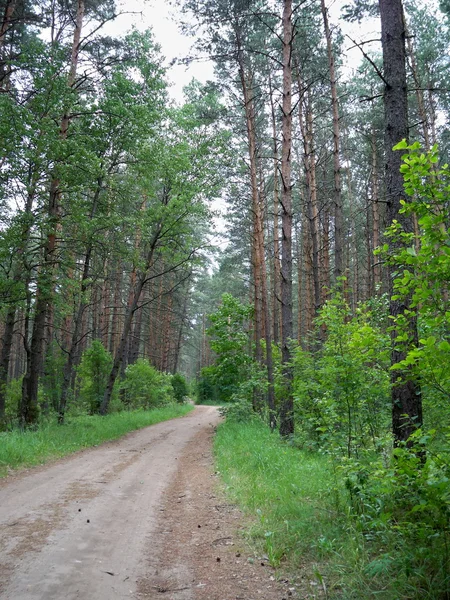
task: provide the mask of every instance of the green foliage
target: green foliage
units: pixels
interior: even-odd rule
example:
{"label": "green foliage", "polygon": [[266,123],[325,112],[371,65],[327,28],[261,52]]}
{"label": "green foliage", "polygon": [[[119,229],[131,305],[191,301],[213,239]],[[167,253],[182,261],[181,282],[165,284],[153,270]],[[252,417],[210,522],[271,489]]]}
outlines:
{"label": "green foliage", "polygon": [[88,409],[90,414],[92,415],[97,413],[104,395],[107,383],[107,379],[112,365],[112,357],[99,340],[94,340],[89,348],[84,352],[77,372],[80,384],[80,400]]}
{"label": "green foliage", "polygon": [[[374,319],[375,300],[370,308],[365,304],[360,305],[355,316],[351,316],[349,307],[340,293],[335,293],[322,309],[316,323],[326,331],[326,339],[318,350],[310,352],[297,348],[294,352],[294,394],[296,405],[296,417],[300,427],[300,437],[308,447],[322,447],[352,456],[365,447],[377,447],[377,437],[388,427],[389,385],[388,365],[389,357],[389,339]],[[384,297],[377,302],[385,306]]]}
{"label": "green foliage", "polygon": [[121,385],[121,393],[125,406],[133,408],[143,408],[147,409],[166,405],[175,400],[175,393],[172,384],[172,377],[168,374],[160,372],[151,365],[147,359],[140,358],[134,363],[128,366],[125,373],[125,378]]}
{"label": "green foliage", "polygon": [[189,393],[188,385],[184,376],[179,373],[175,373],[171,379],[171,383],[173,390],[174,396],[177,403],[183,403]]}
{"label": "green foliage", "polygon": [[225,417],[228,421],[232,421],[238,423],[246,423],[253,420],[258,418],[257,414],[253,410],[252,404],[246,399],[240,401],[227,403],[227,404],[222,406],[220,410],[220,414]]}
{"label": "green foliage", "polygon": [[96,445],[106,441],[116,439],[131,431],[152,425],[162,421],[185,415],[193,409],[188,405],[179,406],[172,403],[170,406],[154,409],[150,411],[125,411],[101,417],[96,415],[69,418],[67,423],[63,426],[52,423],[48,423],[34,431],[15,431],[0,433],[0,477],[5,476],[9,469],[14,469],[24,466],[30,466],[43,463],[50,460],[73,453],[80,449]]}
{"label": "green foliage", "polygon": [[215,365],[209,368],[207,375],[216,386],[217,400],[224,402],[229,402],[237,395],[243,395],[243,386],[248,390],[248,383],[253,389],[252,376],[254,369],[253,361],[249,353],[249,319],[252,313],[252,307],[244,304],[229,294],[223,294],[222,303],[216,312],[209,316],[211,324],[206,333],[211,337],[210,345],[217,356]]}
{"label": "green foliage", "polygon": [[418,315],[419,345],[409,345],[406,358],[392,368],[413,376],[420,380],[424,393],[424,408],[430,407],[438,420],[432,426],[439,427],[446,410],[450,396],[450,373],[448,366],[450,359],[450,307],[449,292],[450,270],[450,239],[448,229],[449,218],[450,172],[448,165],[438,166],[439,160],[436,146],[425,154],[418,143],[408,145],[402,141],[396,148],[405,151],[402,168],[408,200],[403,202],[402,212],[417,219],[421,238],[416,239],[415,234],[403,231],[398,222],[394,222],[387,232],[391,244],[385,244],[381,251],[386,260],[397,268],[397,275],[394,281],[394,298],[401,299],[410,298],[410,312],[395,319],[394,324],[399,333],[398,338],[400,344],[405,341],[407,320]]}
{"label": "green foliage", "polygon": [[346,486],[349,491],[354,521],[372,550],[383,549],[383,553],[368,564],[366,569],[369,575],[381,575],[387,579],[395,578],[402,597],[415,598],[443,598],[450,587],[450,555],[448,550],[450,542],[450,464],[446,453],[434,452],[432,443],[433,431],[427,437],[417,430],[407,444],[394,448],[392,459],[372,456],[370,460],[361,461],[350,459],[342,462],[340,468],[346,479]]}
{"label": "green foliage", "polygon": [[206,404],[220,402],[217,400],[218,396],[218,388],[215,382],[215,371],[214,367],[203,367],[196,383],[196,388],[197,404]]}
{"label": "green foliage", "polygon": [[295,570],[303,582],[313,582],[312,589],[302,589],[306,598],[318,591],[316,586],[325,584],[329,598],[356,600],[379,598],[390,600],[408,599],[412,600],[445,598],[450,585],[449,540],[449,468],[447,456],[437,453],[422,465],[423,449],[431,441],[420,434],[415,434],[415,447],[402,446],[395,450],[395,459],[367,450],[359,459],[342,457],[336,469],[336,460],[328,455],[303,451],[283,443],[256,418],[246,423],[238,419],[229,419],[219,426],[215,443],[216,465],[227,485],[227,491],[252,517],[249,535],[258,557],[265,552],[274,566],[283,565]]}
{"label": "green foliage", "polygon": [[19,408],[22,394],[22,385],[23,377],[18,377],[20,378],[11,379],[8,383],[6,387],[5,410],[5,415],[4,424],[5,428],[10,429],[18,425]]}

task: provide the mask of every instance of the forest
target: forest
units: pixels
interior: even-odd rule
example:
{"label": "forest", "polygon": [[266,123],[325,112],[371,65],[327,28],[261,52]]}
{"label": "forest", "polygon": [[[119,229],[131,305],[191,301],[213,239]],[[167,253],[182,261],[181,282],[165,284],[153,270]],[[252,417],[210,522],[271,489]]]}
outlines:
{"label": "forest", "polygon": [[275,493],[303,503],[296,469],[314,463],[323,485],[315,494],[326,499],[323,520],[341,522],[340,532],[329,530],[307,549],[289,518],[274,513],[272,524],[262,523],[262,543],[275,566],[308,551],[326,598],[450,598],[450,235],[450,135],[450,3],[446,0],[345,0],[175,0],[171,3],[181,30],[192,39],[192,54],[177,59],[184,64],[207,60],[214,62],[215,78],[203,84],[194,80],[185,88],[183,103],[171,99],[163,56],[151,30],[133,29],[116,38],[104,32],[121,14],[114,0],[0,0],[0,432],[0,439],[56,422],[60,428],[73,418],[159,408],[192,396],[201,404],[221,404],[230,436],[216,450],[226,477],[245,477],[235,453],[254,456],[253,470],[269,478],[253,485],[275,489],[281,471],[291,478]]}

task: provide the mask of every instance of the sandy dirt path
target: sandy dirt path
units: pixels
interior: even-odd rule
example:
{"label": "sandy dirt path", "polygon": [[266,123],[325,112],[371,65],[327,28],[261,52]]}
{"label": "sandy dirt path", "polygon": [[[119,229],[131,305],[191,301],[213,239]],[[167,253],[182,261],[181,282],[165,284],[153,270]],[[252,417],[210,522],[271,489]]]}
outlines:
{"label": "sandy dirt path", "polygon": [[78,453],[50,465],[29,470],[0,482],[0,599],[5,600],[111,600],[126,598],[176,600],[227,600],[244,599],[281,600],[293,595],[288,584],[278,584],[263,559],[249,558],[234,537],[242,517],[221,495],[212,468],[211,446],[215,426],[220,419],[215,407],[197,407],[189,415],[129,434],[120,440]]}
{"label": "sandy dirt path", "polygon": [[217,409],[210,407],[198,407],[186,417],[162,423],[128,435],[119,441],[79,453],[49,466],[11,477],[0,484],[0,598],[7,600],[54,600],[70,599],[97,600],[133,597],[137,580],[146,573],[146,548],[150,546],[164,492],[177,470],[177,460],[183,453],[185,446],[200,430],[211,429],[218,421]]}

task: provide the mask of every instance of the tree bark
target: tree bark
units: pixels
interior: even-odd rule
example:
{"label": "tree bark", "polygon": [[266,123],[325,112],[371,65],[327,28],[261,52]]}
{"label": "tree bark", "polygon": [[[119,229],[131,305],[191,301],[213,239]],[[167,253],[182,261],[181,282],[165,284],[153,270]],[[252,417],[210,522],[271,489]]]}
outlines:
{"label": "tree bark", "polygon": [[325,4],[325,0],[321,0],[321,7],[324,24],[327,46],[332,104],[333,128],[333,155],[334,177],[334,209],[335,225],[334,229],[335,255],[335,261],[334,272],[336,280],[344,274],[343,259],[344,233],[343,208],[342,204],[341,181],[340,145],[339,111],[336,78],[335,60],[332,45],[331,33],[328,20],[327,10]]}
{"label": "tree bark", "polygon": [[[371,178],[372,188],[372,219],[373,223],[372,227],[373,231],[372,242],[372,249],[374,250],[380,246],[380,217],[379,200],[378,177],[378,165],[376,141],[375,131],[372,127],[371,138],[372,168]],[[373,268],[373,291],[376,293],[380,293],[381,277],[381,264],[377,256],[375,258]]]}
{"label": "tree bark", "polygon": [[[80,357],[78,350],[78,346],[80,341],[82,328],[83,318],[88,305],[86,298],[86,292],[90,284],[90,271],[93,246],[92,241],[87,246],[84,262],[80,288],[80,299],[76,313],[73,322],[73,327],[71,339],[66,361],[64,366],[58,415],[58,421],[60,424],[64,423],[67,401],[68,392],[74,371]],[[93,219],[97,211],[98,204],[103,184],[102,178],[99,178],[94,196],[90,215],[90,219]]]}
{"label": "tree bark", "polygon": [[273,251],[274,255],[273,262],[273,340],[275,344],[278,344],[281,332],[280,308],[281,288],[281,273],[280,250],[279,227],[279,165],[277,131],[275,105],[273,95],[273,88],[270,73],[269,74],[269,89],[271,112],[274,163],[273,176]]}
{"label": "tree bark", "polygon": [[[268,382],[267,401],[269,412],[269,426],[274,430],[276,423],[272,343],[270,318],[267,283],[267,273],[264,249],[264,237],[263,214],[257,179],[257,155],[255,117],[253,94],[248,82],[243,55],[237,30],[239,74],[243,93],[249,154],[253,220],[255,269],[255,286],[257,282],[260,290],[261,313],[264,320],[264,333],[266,345],[266,363]],[[260,340],[262,323],[257,322],[256,326]],[[257,356],[261,355],[261,347],[257,351]]]}
{"label": "tree bark", "polygon": [[292,389],[293,375],[290,345],[293,335],[292,277],[292,194],[291,171],[292,131],[292,72],[291,65],[293,36],[292,17],[292,0],[284,0],[284,4],[282,21],[283,25],[282,57],[283,71],[282,133],[282,149],[281,168],[282,190],[281,198],[282,214],[282,267],[281,291],[282,313],[282,354],[283,388],[280,410],[280,435],[284,437],[294,434],[294,410]]}
{"label": "tree bark", "polygon": [[150,242],[149,249],[147,253],[145,266],[134,285],[130,289],[129,300],[126,311],[122,333],[113,361],[113,363],[102,402],[101,402],[99,413],[106,416],[112,395],[115,382],[121,366],[124,357],[124,353],[131,328],[133,317],[138,307],[138,303],[148,275],[148,272],[152,264],[155,251],[162,228],[161,222],[156,228]]}
{"label": "tree bark", "polygon": [[[387,198],[387,219],[389,225],[394,220],[398,221],[405,231],[413,231],[412,219],[400,213],[401,201],[404,197],[403,178],[400,172],[401,160],[401,153],[393,150],[394,145],[408,137],[407,89],[405,61],[405,29],[402,4],[401,0],[379,0],[381,20],[384,76],[385,85],[384,96],[385,120],[385,186]],[[422,425],[422,402],[420,385],[407,373],[392,369],[392,426],[395,443],[406,441],[415,430]],[[406,314],[408,342],[410,347],[417,344],[417,320],[411,313],[409,300],[393,299],[393,280],[396,267],[389,266],[390,316],[394,318]],[[407,346],[402,342],[396,340],[400,332],[394,327],[391,332],[392,353],[390,363],[395,364],[404,359],[407,353]],[[393,250],[397,249],[394,243]]]}

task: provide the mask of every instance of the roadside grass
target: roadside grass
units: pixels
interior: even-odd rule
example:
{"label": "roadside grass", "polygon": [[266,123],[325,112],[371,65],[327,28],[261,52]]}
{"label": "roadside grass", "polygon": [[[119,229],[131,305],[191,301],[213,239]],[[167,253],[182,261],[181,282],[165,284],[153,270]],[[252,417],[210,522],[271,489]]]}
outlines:
{"label": "roadside grass", "polygon": [[347,493],[338,474],[334,473],[333,466],[327,455],[305,452],[280,441],[277,433],[271,434],[265,425],[256,420],[249,423],[235,422],[229,420],[219,426],[215,442],[216,465],[227,487],[227,492],[250,517],[250,524],[246,533],[256,552],[267,555],[272,565],[294,575],[294,579],[304,598],[317,598],[355,600],[371,599],[396,600],[403,598],[435,598],[431,595],[421,596],[406,594],[407,582],[383,567],[383,561],[390,553],[401,552],[399,547],[384,548],[368,545],[363,533],[349,516]]}
{"label": "roadside grass", "polygon": [[69,418],[63,426],[53,423],[43,424],[39,429],[32,431],[15,431],[0,433],[0,477],[6,476],[9,470],[41,464],[55,458],[63,457],[80,449],[98,445],[104,442],[117,439],[129,432],[177,417],[183,416],[190,412],[195,407],[186,404],[182,405],[173,404],[147,411],[125,411],[104,416],[80,416]]}
{"label": "roadside grass", "polygon": [[245,510],[256,518],[249,532],[251,538],[264,551],[275,568],[286,562],[305,567],[309,561],[308,575],[317,586],[323,586],[322,562],[335,548],[336,540],[340,538],[346,518],[340,505],[340,495],[330,462],[324,456],[302,452],[281,442],[276,434],[272,434],[261,422],[239,423],[227,421],[218,428],[215,445],[217,465],[230,493]]}

